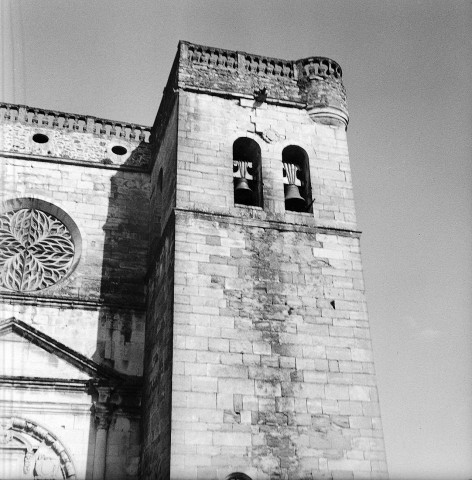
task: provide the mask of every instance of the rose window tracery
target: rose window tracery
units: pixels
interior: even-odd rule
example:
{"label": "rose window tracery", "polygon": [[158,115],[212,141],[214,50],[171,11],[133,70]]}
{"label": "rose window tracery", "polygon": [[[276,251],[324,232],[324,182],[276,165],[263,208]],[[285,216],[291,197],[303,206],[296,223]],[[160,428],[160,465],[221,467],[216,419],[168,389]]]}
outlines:
{"label": "rose window tracery", "polygon": [[71,234],[66,226],[53,215],[34,208],[25,208],[4,213],[0,217],[0,286],[6,289],[19,292],[28,292],[40,290],[52,286],[62,279],[70,272],[74,259],[75,248]]}

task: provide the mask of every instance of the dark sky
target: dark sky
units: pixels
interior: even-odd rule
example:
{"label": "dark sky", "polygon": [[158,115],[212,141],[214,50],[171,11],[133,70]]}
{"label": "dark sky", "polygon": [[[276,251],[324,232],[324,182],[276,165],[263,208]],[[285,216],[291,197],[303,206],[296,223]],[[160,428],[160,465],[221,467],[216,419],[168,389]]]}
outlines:
{"label": "dark sky", "polygon": [[355,195],[362,238],[363,260],[389,468],[392,479],[466,479],[472,476],[472,422],[471,225],[472,190],[471,167],[471,3],[456,1],[228,1],[150,1],[1,0],[2,101],[152,125],[179,40],[289,59],[318,55],[331,57],[342,65],[351,118],[348,133]]}

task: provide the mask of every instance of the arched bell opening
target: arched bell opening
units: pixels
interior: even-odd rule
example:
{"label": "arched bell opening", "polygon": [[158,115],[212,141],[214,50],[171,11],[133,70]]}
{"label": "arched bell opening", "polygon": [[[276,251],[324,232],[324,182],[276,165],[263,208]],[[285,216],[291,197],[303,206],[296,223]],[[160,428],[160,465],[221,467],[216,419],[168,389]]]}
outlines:
{"label": "arched bell opening", "polygon": [[249,476],[241,472],[233,472],[224,479],[227,480],[253,480]]}
{"label": "arched bell opening", "polygon": [[263,207],[262,179],[261,170],[261,151],[259,145],[253,140],[249,138],[238,138],[233,145],[233,172],[234,204]]}
{"label": "arched bell opening", "polygon": [[285,204],[285,209],[289,211],[304,212],[312,212],[312,197],[310,176],[309,161],[307,153],[303,148],[293,145],[285,147],[282,153],[283,173]]}

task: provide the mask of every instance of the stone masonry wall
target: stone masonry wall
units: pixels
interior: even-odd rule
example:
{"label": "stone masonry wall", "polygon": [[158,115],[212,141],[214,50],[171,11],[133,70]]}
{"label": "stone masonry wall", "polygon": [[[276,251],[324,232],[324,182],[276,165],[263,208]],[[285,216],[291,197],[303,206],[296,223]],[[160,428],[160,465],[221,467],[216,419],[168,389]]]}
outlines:
{"label": "stone masonry wall", "polygon": [[[334,60],[323,57],[311,57],[295,61],[272,58],[241,52],[203,46],[180,42],[178,57],[178,83],[180,87],[209,92],[242,96],[251,99],[261,93],[271,104],[275,100],[279,103],[303,106],[319,111],[314,118],[322,123],[327,123],[318,114],[327,107],[332,112],[337,111],[338,120],[334,123],[347,125],[348,119],[345,90],[342,81],[342,69]],[[333,124],[332,120],[327,124]]]}
{"label": "stone masonry wall", "polygon": [[171,389],[173,342],[174,280],[175,274],[175,216],[174,212],[176,175],[177,103],[174,103],[165,134],[157,152],[152,173],[151,213],[150,217],[151,235],[151,248],[148,281],[144,382],[143,395],[143,439],[141,469],[141,475],[143,479],[169,478],[170,462],[171,412],[172,393]]}
{"label": "stone masonry wall", "polygon": [[[356,229],[356,222],[346,134],[345,129],[316,124],[310,119],[305,110],[264,104],[254,109],[254,101],[243,99],[226,99],[210,95],[181,92],[179,98],[178,176],[177,197],[177,208],[211,212],[331,228]],[[235,140],[240,137],[248,137],[255,140],[261,148],[264,209],[234,207],[232,147]],[[301,146],[308,153],[313,198],[313,214],[285,212],[282,167],[282,150],[289,145]]]}
{"label": "stone masonry wall", "polygon": [[141,475],[142,479],[169,478],[170,460],[172,383],[173,329],[174,294],[174,222],[170,221],[167,228],[163,233],[160,254],[156,259],[149,283],[149,303],[146,336],[145,361],[143,393],[143,409],[142,426],[143,430],[141,464]]}
{"label": "stone masonry wall", "polygon": [[[19,292],[3,289],[0,293],[0,320],[16,317],[98,363],[111,367],[126,375],[142,376],[145,317],[144,280],[147,264],[148,242],[149,175],[143,167],[148,163],[148,147],[137,147],[139,142],[101,137],[95,134],[9,122],[0,125],[0,203],[3,213],[13,206],[17,207],[24,198],[54,212],[62,211],[73,220],[81,238],[81,254],[75,270],[66,278],[48,289],[32,292]],[[0,402],[0,417],[14,415],[35,420],[60,439],[69,451],[77,471],[78,479],[91,478],[95,457],[96,424],[91,407],[95,398],[85,389],[77,391],[55,386],[53,381],[45,387],[17,388],[15,383],[3,387]],[[118,407],[110,418],[107,434],[106,460],[107,478],[137,478],[140,453],[140,421],[138,413]],[[57,377],[57,371],[46,367],[53,357],[42,350],[44,365],[38,364],[46,377]],[[113,145],[125,145],[132,150],[126,158],[110,155]],[[35,144],[31,137],[37,133],[50,136],[47,144]],[[144,149],[146,158],[144,163],[141,154]],[[142,152],[138,155],[134,154],[136,147]],[[96,455],[103,457],[103,450]]]}
{"label": "stone masonry wall", "polygon": [[[174,309],[171,479],[221,479],[231,472],[244,472],[254,479],[341,478],[385,478],[386,466],[366,310],[345,128],[313,123],[305,110],[235,98],[231,99],[180,90],[179,98]],[[262,208],[233,205],[232,144],[239,137],[248,137],[260,144],[264,203]],[[308,154],[313,197],[313,213],[285,212],[281,152],[288,145],[301,146]]]}
{"label": "stone masonry wall", "polygon": [[75,270],[68,278],[51,288],[31,294],[20,294],[6,290],[2,291],[2,318],[16,316],[64,343],[72,348],[76,348],[99,363],[104,361],[127,374],[140,374],[142,370],[142,347],[144,339],[144,287],[143,282],[146,265],[147,245],[146,209],[149,180],[148,174],[107,169],[96,169],[75,165],[59,168],[57,164],[27,160],[3,158],[2,163],[2,201],[6,203],[13,199],[26,198],[39,199],[66,212],[77,225],[82,239],[82,255]]}
{"label": "stone masonry wall", "polygon": [[38,157],[44,157],[64,163],[72,160],[90,165],[96,164],[120,166],[125,165],[139,168],[148,167],[150,159],[150,147],[146,140],[149,136],[149,131],[146,127],[90,117],[8,104],[0,103],[0,152],[7,152],[18,155],[34,155]]}
{"label": "stone masonry wall", "polygon": [[337,478],[381,478],[385,468],[384,450],[362,278],[358,239],[346,236],[323,234],[310,229],[294,228],[283,230],[266,225],[236,222],[210,215],[182,214],[177,217],[175,272],[185,272],[175,278],[172,478],[220,479],[235,471],[242,471],[254,478],[319,478],[319,471]]}

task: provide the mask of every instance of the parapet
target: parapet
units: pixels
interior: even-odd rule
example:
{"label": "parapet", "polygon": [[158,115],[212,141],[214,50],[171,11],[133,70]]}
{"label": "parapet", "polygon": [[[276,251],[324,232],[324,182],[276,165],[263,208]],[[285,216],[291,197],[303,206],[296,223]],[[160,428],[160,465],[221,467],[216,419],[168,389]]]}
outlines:
{"label": "parapet", "polygon": [[342,69],[334,60],[323,57],[311,57],[295,61],[278,59],[235,51],[203,46],[181,41],[179,45],[178,57],[177,86],[182,89],[198,91],[204,93],[260,99],[267,102],[293,106],[306,109],[315,122],[332,125],[348,125],[348,114],[345,89],[342,82]]}
{"label": "parapet", "polygon": [[150,160],[150,127],[128,123],[87,116],[6,103],[0,103],[0,152],[6,152],[23,155],[34,155],[40,157],[54,157],[65,161],[69,160],[82,162],[88,164],[99,164],[112,167],[119,167],[123,165],[138,168],[147,168]]}

